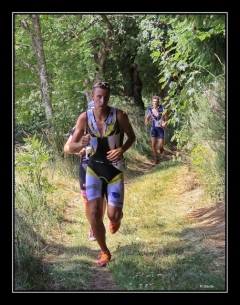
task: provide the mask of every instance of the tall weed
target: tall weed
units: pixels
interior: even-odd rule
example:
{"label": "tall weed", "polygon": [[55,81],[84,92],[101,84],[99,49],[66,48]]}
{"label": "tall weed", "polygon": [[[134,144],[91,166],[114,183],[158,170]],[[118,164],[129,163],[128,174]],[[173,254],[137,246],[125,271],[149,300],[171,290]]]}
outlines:
{"label": "tall weed", "polygon": [[205,85],[202,92],[198,92],[196,96],[196,106],[195,111],[191,110],[190,117],[190,122],[192,137],[192,147],[190,154],[191,162],[197,172],[198,172],[203,184],[212,196],[220,200],[224,201],[225,195],[225,171],[226,167],[225,152],[225,131],[226,129],[225,124],[226,120],[225,113],[225,85],[223,77],[219,77],[207,87]]}
{"label": "tall weed", "polygon": [[25,139],[25,145],[17,148],[15,154],[15,177],[14,208],[15,212],[14,219],[15,245],[15,269],[16,273],[15,284],[20,287],[25,285],[25,281],[29,287],[37,274],[38,276],[44,269],[41,265],[41,250],[45,245],[47,236],[51,235],[51,228],[59,224],[59,216],[55,206],[48,205],[47,199],[57,188],[51,183],[46,175],[47,166],[50,155],[46,152],[46,147],[42,145],[35,135],[34,137]]}

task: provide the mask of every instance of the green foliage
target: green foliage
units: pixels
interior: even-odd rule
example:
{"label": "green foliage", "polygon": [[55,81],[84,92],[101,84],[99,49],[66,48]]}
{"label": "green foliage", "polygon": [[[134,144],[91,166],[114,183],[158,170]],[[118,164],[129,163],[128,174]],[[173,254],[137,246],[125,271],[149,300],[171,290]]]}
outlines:
{"label": "green foliage", "polygon": [[[165,104],[171,113],[171,122],[175,132],[174,139],[180,147],[188,140],[183,131],[188,129],[188,109],[194,106],[194,95],[203,80],[207,83],[213,79],[212,75],[217,75],[222,72],[225,56],[226,43],[225,38],[226,18],[225,14],[190,14],[186,15],[168,14],[112,14],[108,15],[88,14],[41,14],[40,19],[42,36],[46,61],[49,86],[49,95],[53,110],[54,133],[62,135],[74,125],[77,117],[86,107],[91,89],[91,85],[96,78],[105,76],[112,85],[112,94],[118,96],[125,96],[124,88],[132,88],[131,79],[131,70],[139,73],[142,84],[142,90],[143,100],[149,99],[152,95],[157,94],[165,97]],[[15,110],[17,140],[21,142],[22,132],[45,129],[47,125],[44,110],[44,104],[39,93],[39,86],[40,82],[36,57],[30,35],[22,25],[26,21],[32,33],[34,32],[28,14],[15,14]],[[99,67],[102,60],[106,60],[103,67]]]}
{"label": "green foliage", "polygon": [[[50,102],[53,107],[53,115],[54,127],[57,132],[60,129],[69,130],[76,122],[77,114],[87,108],[88,96],[85,81],[88,82],[88,75],[90,71],[95,69],[90,62],[85,64],[86,60],[91,57],[91,48],[86,48],[86,52],[81,52],[80,49],[83,45],[86,46],[86,40],[82,34],[80,39],[73,31],[77,24],[84,27],[92,19],[88,16],[76,15],[49,15],[45,14],[40,16],[40,21],[46,61],[49,86],[49,92]],[[15,35],[15,111],[16,132],[18,136],[17,140],[22,143],[23,132],[30,132],[34,130],[46,129],[47,125],[45,114],[44,104],[41,98],[39,88],[40,79],[38,73],[38,68],[35,54],[32,47],[32,44],[29,33],[20,25],[24,22],[28,24],[31,30],[31,22],[28,14],[15,14],[15,24],[16,28]],[[45,43],[50,41],[52,43]]]}
{"label": "green foliage", "polygon": [[[29,203],[20,208],[20,214],[18,213],[18,209],[15,209],[15,232],[14,255],[15,255],[14,262],[15,277],[14,286],[16,290],[34,290],[35,287],[37,287],[44,290],[45,286],[44,282],[47,277],[47,273],[48,269],[45,265],[42,259],[41,251],[45,246],[44,239],[40,235],[36,233],[36,230],[40,230],[41,233],[44,227],[42,222],[41,226],[40,224],[40,220],[42,221],[44,215],[34,215],[35,218],[41,216],[39,220],[39,225],[36,227],[37,219],[33,225],[30,220],[28,223],[29,217],[32,218],[31,211],[28,211]],[[15,203],[20,202],[20,198],[18,196],[21,191],[16,189],[16,194]]]}
{"label": "green foliage", "polygon": [[194,109],[194,101],[196,93],[201,87],[202,83],[210,82],[214,79],[214,75],[222,74],[224,68],[225,58],[225,32],[226,22],[224,14],[217,15],[205,14],[203,15],[167,15],[158,17],[159,22],[156,23],[156,17],[149,18],[145,26],[147,29],[151,30],[151,34],[154,38],[149,45],[152,51],[153,60],[159,65],[160,77],[159,82],[161,83],[162,89],[167,91],[167,96],[165,96],[165,103],[171,114],[171,123],[177,127],[174,137],[180,147],[184,143],[189,139],[184,136],[184,130],[188,130],[189,120],[189,109]]}
{"label": "green foliage", "polygon": [[[26,138],[23,146],[16,148],[15,155],[15,245],[15,267],[16,275],[15,282],[16,288],[20,289],[23,287],[28,287],[30,291],[36,283],[36,279],[40,279],[39,275],[46,271],[41,260],[41,251],[45,246],[45,242],[54,227],[58,225],[60,220],[59,213],[55,207],[51,207],[48,202],[48,198],[57,188],[50,182],[46,175],[46,171],[49,165],[48,161],[50,157],[44,145],[35,136],[32,138]],[[37,283],[40,287],[44,283]]]}
{"label": "green foliage", "polygon": [[43,195],[41,202],[45,204],[45,195],[48,193],[53,191],[53,187],[46,179],[43,174],[44,171],[47,167],[46,163],[49,158],[49,154],[45,152],[46,147],[42,146],[36,136],[33,136],[33,138],[25,138],[25,145],[23,146],[24,152],[20,152],[16,154],[15,159],[15,170],[20,176],[24,176],[26,180],[25,180],[24,184],[27,183],[31,186],[34,186],[39,193]]}
{"label": "green foliage", "polygon": [[195,98],[197,104],[194,111],[191,108],[190,115],[190,128],[192,136],[191,139],[191,144],[194,148],[190,150],[191,160],[193,165],[200,175],[202,181],[206,186],[210,194],[215,198],[219,198],[219,200],[224,200],[225,196],[225,171],[226,167],[225,150],[225,137],[226,127],[225,123],[226,119],[225,114],[225,81],[224,77],[219,77],[207,87],[202,84],[202,91],[199,91]]}

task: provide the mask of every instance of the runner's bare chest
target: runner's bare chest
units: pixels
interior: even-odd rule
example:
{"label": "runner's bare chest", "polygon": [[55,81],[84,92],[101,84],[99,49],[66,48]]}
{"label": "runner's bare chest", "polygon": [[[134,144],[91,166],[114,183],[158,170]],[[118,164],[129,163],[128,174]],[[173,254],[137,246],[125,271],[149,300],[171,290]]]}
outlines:
{"label": "runner's bare chest", "polygon": [[158,109],[154,109],[152,110],[154,115],[157,117],[158,117],[159,113]]}
{"label": "runner's bare chest", "polygon": [[105,120],[96,120],[96,124],[99,132],[101,136],[102,137],[103,137],[105,128],[104,128],[106,124],[105,125]]}

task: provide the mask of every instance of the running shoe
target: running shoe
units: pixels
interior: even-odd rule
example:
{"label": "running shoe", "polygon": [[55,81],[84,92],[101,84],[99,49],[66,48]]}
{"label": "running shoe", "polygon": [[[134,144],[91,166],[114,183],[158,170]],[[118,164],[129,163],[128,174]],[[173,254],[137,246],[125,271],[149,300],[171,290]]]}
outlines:
{"label": "running shoe", "polygon": [[88,239],[91,241],[95,241],[96,239],[93,232],[92,228],[90,228],[88,236]]}
{"label": "running shoe", "polygon": [[159,159],[157,158],[155,158],[153,162],[155,164],[159,164]]}
{"label": "running shoe", "polygon": [[121,221],[117,223],[113,223],[111,220],[109,223],[109,230],[111,234],[113,234],[117,232],[120,227],[121,223]]}
{"label": "running shoe", "polygon": [[[121,221],[117,222],[119,223],[113,223],[111,220],[109,223],[109,230],[111,234],[113,234],[117,232],[120,227],[121,223]],[[121,220],[123,217],[123,213],[122,211],[122,215]]]}
{"label": "running shoe", "polygon": [[110,252],[101,252],[101,254],[99,256],[99,260],[97,261],[97,265],[101,267],[103,267],[107,265],[110,261],[111,260],[111,256]]}

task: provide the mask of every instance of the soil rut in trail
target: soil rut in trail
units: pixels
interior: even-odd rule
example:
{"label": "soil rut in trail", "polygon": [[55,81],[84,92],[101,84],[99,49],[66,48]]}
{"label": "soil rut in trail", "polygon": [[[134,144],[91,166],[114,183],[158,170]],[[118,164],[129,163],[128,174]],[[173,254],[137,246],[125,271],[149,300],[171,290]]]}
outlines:
{"label": "soil rut in trail", "polygon": [[100,268],[95,276],[95,277],[91,283],[90,282],[90,286],[89,290],[98,291],[115,291],[119,290],[117,284],[113,281],[109,272],[106,268]]}
{"label": "soil rut in trail", "polygon": [[[94,277],[90,283],[89,282],[89,286],[88,290],[99,291],[114,291],[119,290],[117,285],[115,281],[113,280],[109,271],[107,267],[100,267],[95,264],[93,268],[97,271]],[[98,253],[99,255],[99,251],[92,251],[96,258]]]}

